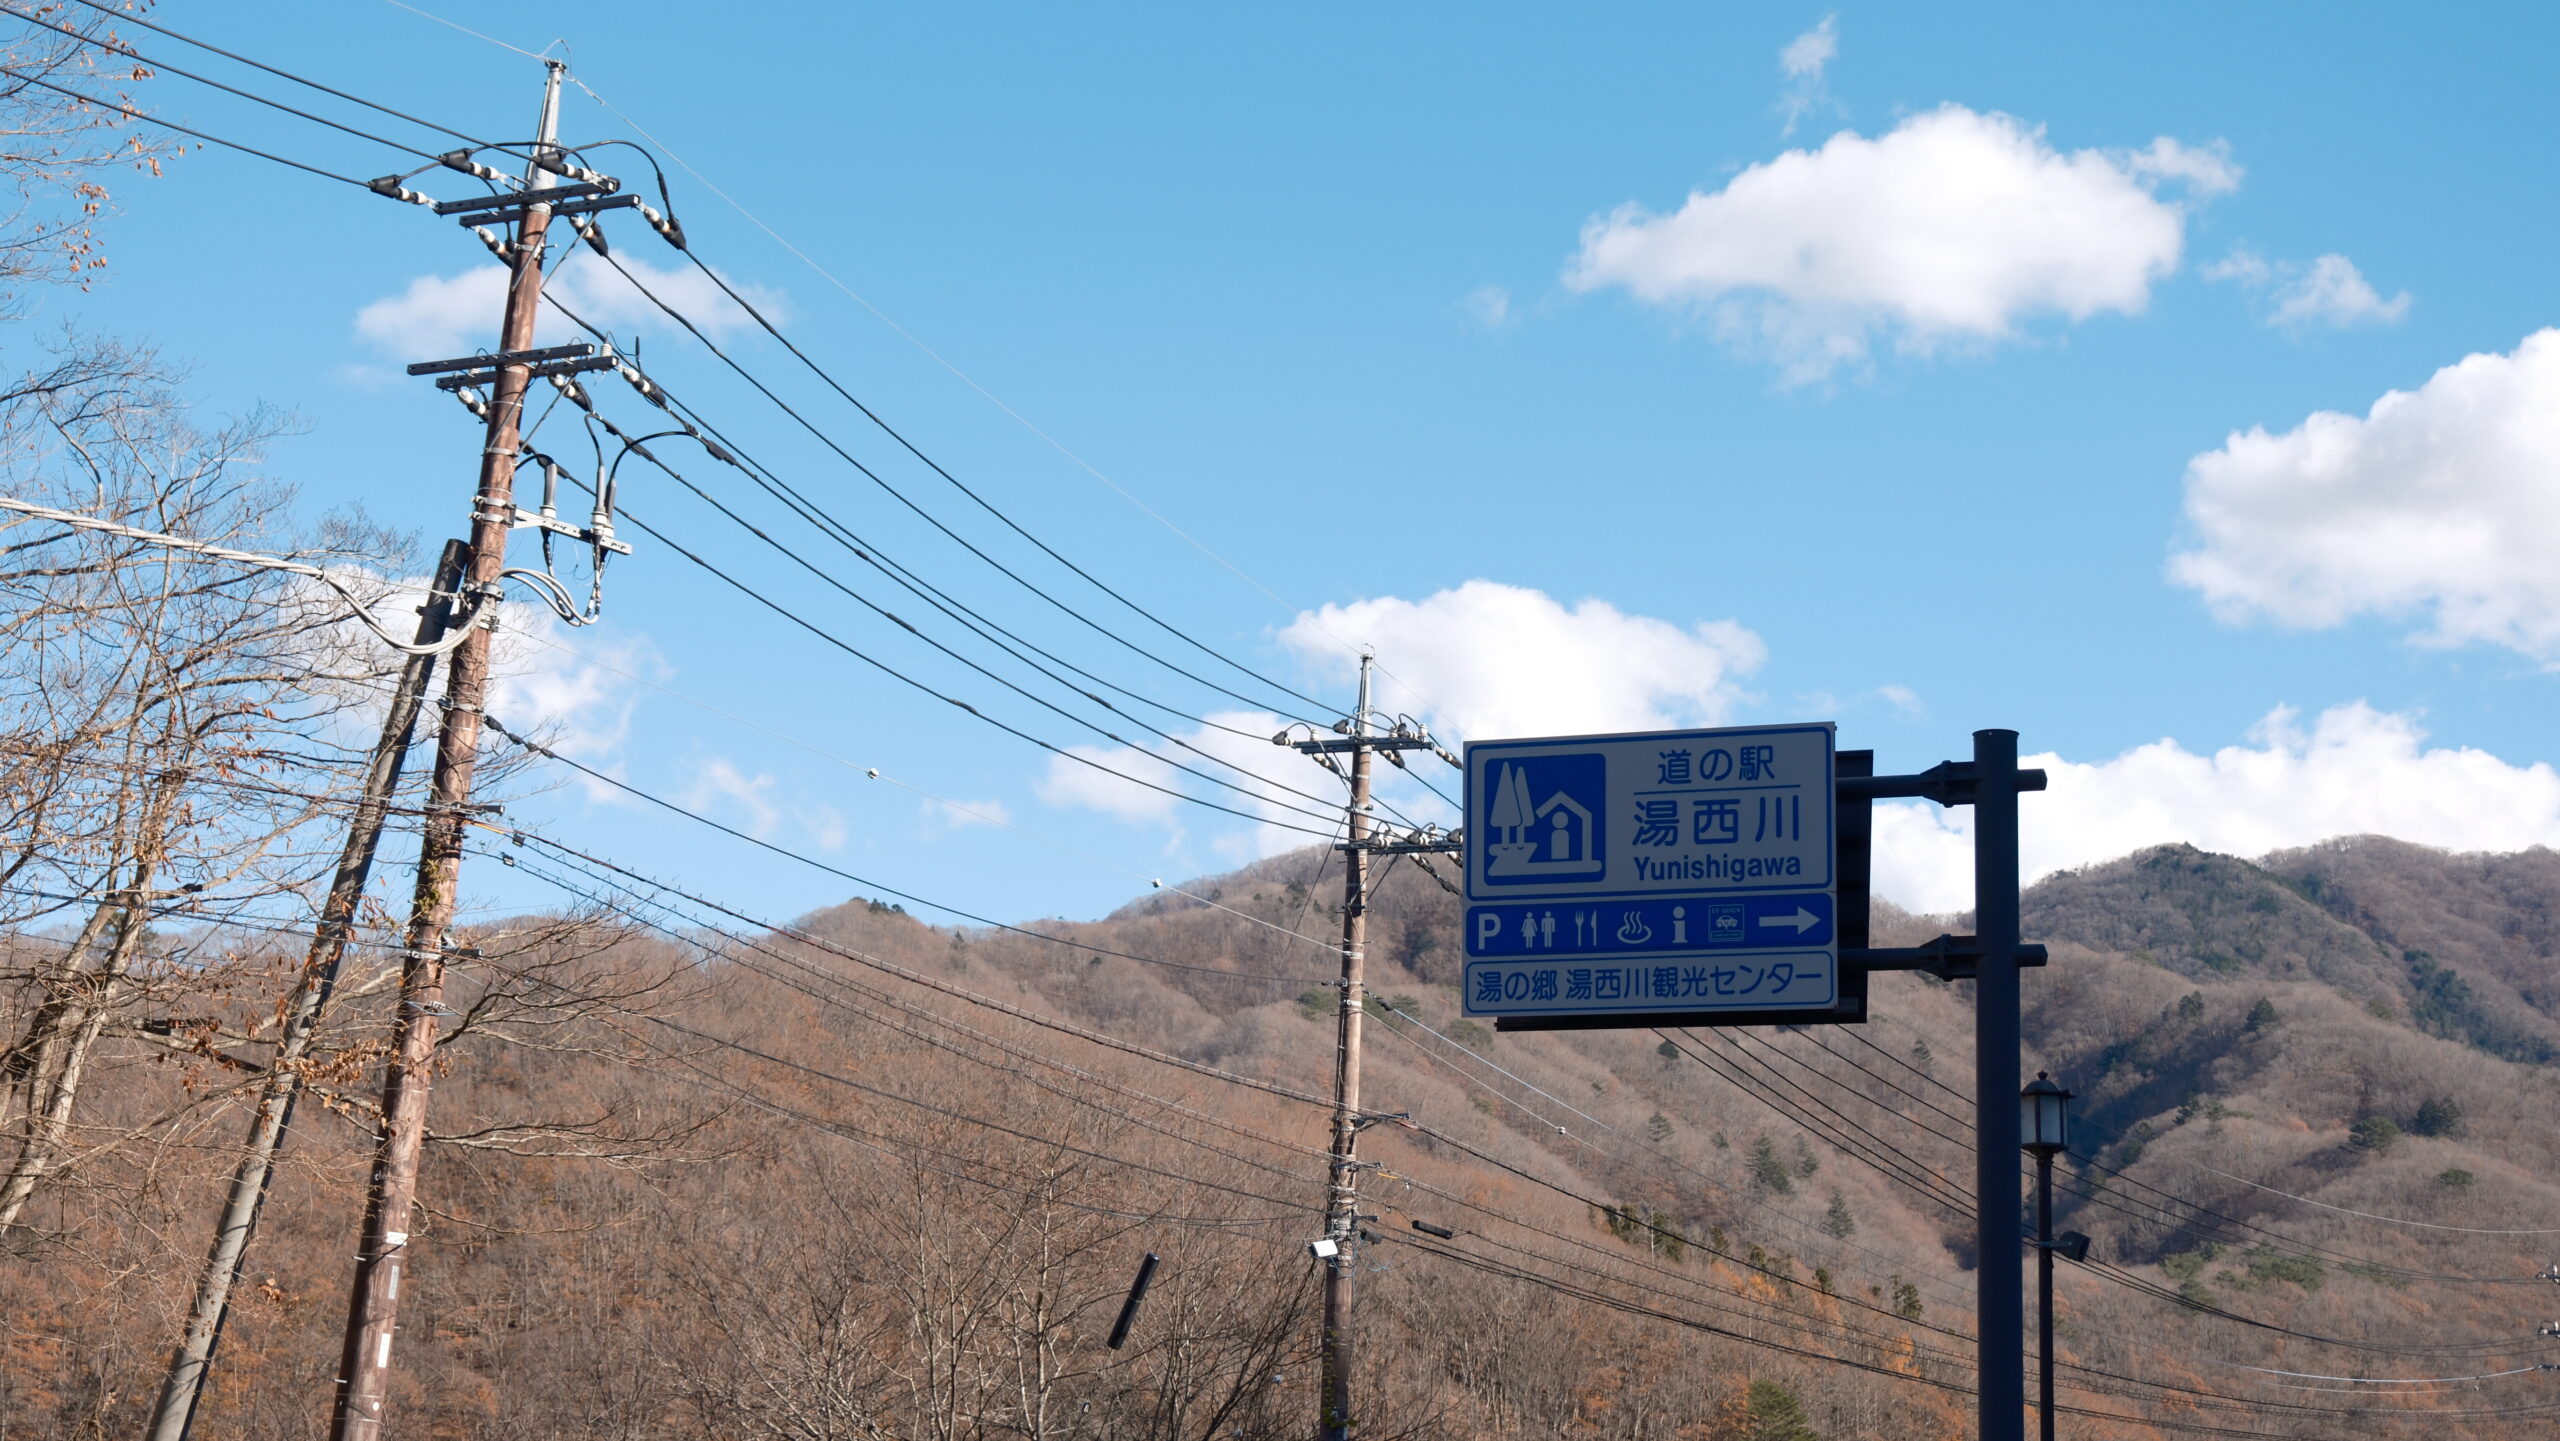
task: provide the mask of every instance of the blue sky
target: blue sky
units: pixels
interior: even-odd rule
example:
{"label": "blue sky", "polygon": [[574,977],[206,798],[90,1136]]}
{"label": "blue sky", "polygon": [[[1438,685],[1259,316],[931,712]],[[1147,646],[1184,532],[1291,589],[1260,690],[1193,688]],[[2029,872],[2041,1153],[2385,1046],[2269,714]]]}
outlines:
{"label": "blue sky", "polygon": [[[1894,768],[1962,754],[1974,726],[2008,725],[2061,768],[2027,839],[2031,864],[2073,865],[2172,837],[2246,853],[2364,829],[2477,848],[2560,843],[2552,706],[2560,697],[2560,498],[2560,358],[2528,343],[2553,318],[2551,16],[2532,7],[2412,13],[2380,6],[1908,9],[1375,7],[1247,14],[1174,7],[760,7],[728,25],[695,5],[545,10],[447,0],[426,6],[492,44],[380,0],[223,7],[171,0],[159,22],[481,136],[529,133],[545,45],[566,42],[571,141],[653,137],[693,247],[918,446],[1064,555],[1225,655],[1343,706],[1349,642],[1380,647],[1387,703],[1458,736],[1828,718]],[[1002,916],[1097,914],[1155,877],[1214,872],[1297,837],[1095,778],[867,671],[642,538],[595,627],[535,648],[512,700],[589,763],[876,880]],[[448,221],[246,157],[208,149],[121,189],[105,280],[42,306],[80,324],[146,336],[191,364],[206,408],[286,407],[304,426],[272,459],[315,507],[352,502],[430,542],[462,525],[478,435],[468,416],[398,366],[493,340],[484,251]],[[1253,730],[1261,716],[1060,614],[940,538],[580,258],[559,283],[640,343],[648,371],[874,544],[1046,648],[1182,711]],[[1208,675],[1216,668],[1009,535],[721,307],[675,253],[626,216],[607,222],[616,248],[816,424],[948,524],[1124,638]],[[1153,766],[935,656],[650,473],[625,469],[628,508],[894,666],[1123,770]],[[582,785],[516,806],[562,838],[780,916],[836,900],[852,887]],[[408,168],[397,154],[165,77],[142,91],[162,114],[360,177]],[[1880,872],[1902,900],[1953,905],[1964,833],[1915,812],[1890,818]],[[1333,786],[1303,761],[1185,721],[1166,729],[1312,792]],[[144,53],[301,103],[330,103],[140,31]],[[773,532],[885,605],[876,575],[795,521]],[[676,466],[760,518],[776,510],[697,453]],[[627,424],[646,408],[598,388]]]}

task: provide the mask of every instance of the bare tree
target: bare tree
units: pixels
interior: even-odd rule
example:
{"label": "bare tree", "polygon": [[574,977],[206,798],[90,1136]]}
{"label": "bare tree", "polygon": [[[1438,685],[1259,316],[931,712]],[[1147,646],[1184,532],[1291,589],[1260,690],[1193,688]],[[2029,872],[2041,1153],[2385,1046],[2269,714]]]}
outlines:
{"label": "bare tree", "polygon": [[[14,1033],[0,1052],[0,1131],[13,1145],[0,1186],[0,1233],[16,1225],[35,1190],[69,1165],[74,1111],[99,1039],[128,1004],[179,1007],[201,976],[185,966],[150,966],[154,920],[175,914],[211,919],[251,911],[307,889],[322,866],[358,757],[346,722],[378,701],[388,657],[352,642],[342,604],[300,577],[203,558],[144,541],[16,518],[0,527],[10,566],[0,574],[0,748],[20,777],[5,787],[19,821],[0,857],[11,920],[77,919],[74,935],[12,990]],[[251,471],[279,423],[263,415],[208,431],[194,427],[149,356],[93,352],[89,382],[28,388],[7,416],[9,488],[141,529],[340,562],[383,559],[389,539],[335,524],[311,547],[293,547],[281,521],[290,493]]]}
{"label": "bare tree", "polygon": [[[156,175],[173,146],[138,131],[131,123],[138,112],[130,86],[152,77],[117,36],[113,17],[80,5],[40,3],[19,17],[32,23],[0,42],[0,185],[9,195],[7,212],[0,215],[0,311],[13,310],[30,285],[85,281],[88,274],[106,263],[94,226],[113,201],[104,176],[126,166]],[[148,0],[134,0],[129,9],[147,10]]]}

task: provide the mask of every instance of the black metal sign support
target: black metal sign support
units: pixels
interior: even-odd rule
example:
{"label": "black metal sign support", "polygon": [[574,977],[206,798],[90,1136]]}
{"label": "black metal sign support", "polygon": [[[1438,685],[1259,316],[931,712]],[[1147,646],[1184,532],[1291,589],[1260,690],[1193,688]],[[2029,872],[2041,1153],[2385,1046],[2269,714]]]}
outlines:
{"label": "black metal sign support", "polygon": [[[1579,1016],[1499,1017],[1498,1031],[1520,1031],[1862,1023],[1867,1017],[1869,975],[1878,970],[1917,970],[1974,984],[1977,1015],[1975,1058],[1977,1148],[1974,1198],[1978,1217],[1978,1441],[2022,1441],[2025,1435],[2023,1237],[2020,1222],[2020,969],[2045,965],[2046,949],[2020,940],[2019,795],[2047,787],[2043,770],[2018,768],[2016,731],[1976,730],[1972,757],[1908,775],[1874,776],[1872,751],[1836,752],[1835,818],[1840,998],[1830,1010],[1631,1012]],[[1875,948],[1870,931],[1872,804],[1877,799],[1925,799],[1942,806],[1974,806],[1975,935],[1943,935],[1918,947]]]}
{"label": "black metal sign support", "polygon": [[1939,804],[1974,804],[1976,933],[1980,946],[1976,980],[1976,1203],[1978,1226],[1978,1435],[1982,1441],[2023,1441],[2025,1431],[2023,1255],[2020,1221],[2020,924],[2019,793],[2044,788],[2044,772],[2018,770],[2016,731],[1975,731],[1973,763]]}

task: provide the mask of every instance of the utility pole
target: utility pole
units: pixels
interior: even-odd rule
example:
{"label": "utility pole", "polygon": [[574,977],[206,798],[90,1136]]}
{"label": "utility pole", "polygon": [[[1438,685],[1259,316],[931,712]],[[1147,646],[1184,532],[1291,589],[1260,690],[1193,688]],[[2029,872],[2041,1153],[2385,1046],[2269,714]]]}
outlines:
{"label": "utility pole", "polygon": [[1348,752],[1350,796],[1346,811],[1345,874],[1334,1098],[1324,1237],[1310,1248],[1324,1263],[1319,1441],[1348,1441],[1353,1427],[1352,1374],[1354,1355],[1349,1292],[1357,1263],[1357,1135],[1367,1120],[1360,1107],[1362,1037],[1365,1006],[1365,940],[1370,858],[1375,853],[1449,852],[1457,848],[1454,841],[1420,838],[1379,843],[1372,819],[1372,758],[1376,753],[1438,748],[1424,730],[1397,720],[1383,733],[1372,730],[1372,652],[1361,653],[1356,709],[1348,720],[1335,726],[1337,737],[1290,741],[1286,730],[1275,739],[1341,772],[1331,756]]}
{"label": "utility pole", "polygon": [[1346,812],[1341,983],[1338,1010],[1334,1107],[1327,1201],[1326,1236],[1335,1243],[1335,1253],[1325,1259],[1323,1283],[1323,1391],[1320,1435],[1324,1441],[1347,1441],[1352,1417],[1351,1374],[1355,1348],[1349,1324],[1349,1287],[1356,1274],[1357,1142],[1365,997],[1365,936],[1369,858],[1365,846],[1370,828],[1372,752],[1367,745],[1373,655],[1361,653],[1356,709],[1351,719],[1350,797]]}
{"label": "utility pole", "polygon": [[[376,1441],[381,1432],[401,1278],[425,1137],[426,1110],[442,1001],[446,934],[453,917],[489,669],[491,630],[477,625],[454,651],[403,958],[393,1058],[387,1068],[380,1124],[335,1396],[330,1441]],[[468,596],[492,603],[501,585],[509,531],[517,519],[512,493],[524,399],[534,371],[529,360],[544,274],[545,237],[553,210],[539,198],[554,164],[562,61],[547,61],[546,86],[517,233],[472,520]]]}
{"label": "utility pole", "polygon": [[269,1186],[274,1164],[288,1134],[301,1086],[303,1063],[330,998],[408,752],[418,713],[450,622],[468,547],[448,540],[422,607],[412,652],[408,655],[366,772],[364,786],[297,986],[292,996],[252,1119],[246,1147],[234,1173],[181,1342],[174,1353],[146,1434],[147,1441],[186,1441]]}

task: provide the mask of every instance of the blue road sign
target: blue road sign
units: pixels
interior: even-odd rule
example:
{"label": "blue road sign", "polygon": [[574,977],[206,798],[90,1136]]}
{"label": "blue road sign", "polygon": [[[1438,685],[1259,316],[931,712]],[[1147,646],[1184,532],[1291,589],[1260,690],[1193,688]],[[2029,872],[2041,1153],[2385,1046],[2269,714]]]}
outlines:
{"label": "blue road sign", "polygon": [[1482,1016],[1829,1008],[1838,998],[1833,821],[1835,728],[1819,724],[1472,743],[1466,749],[1466,1014]]}

